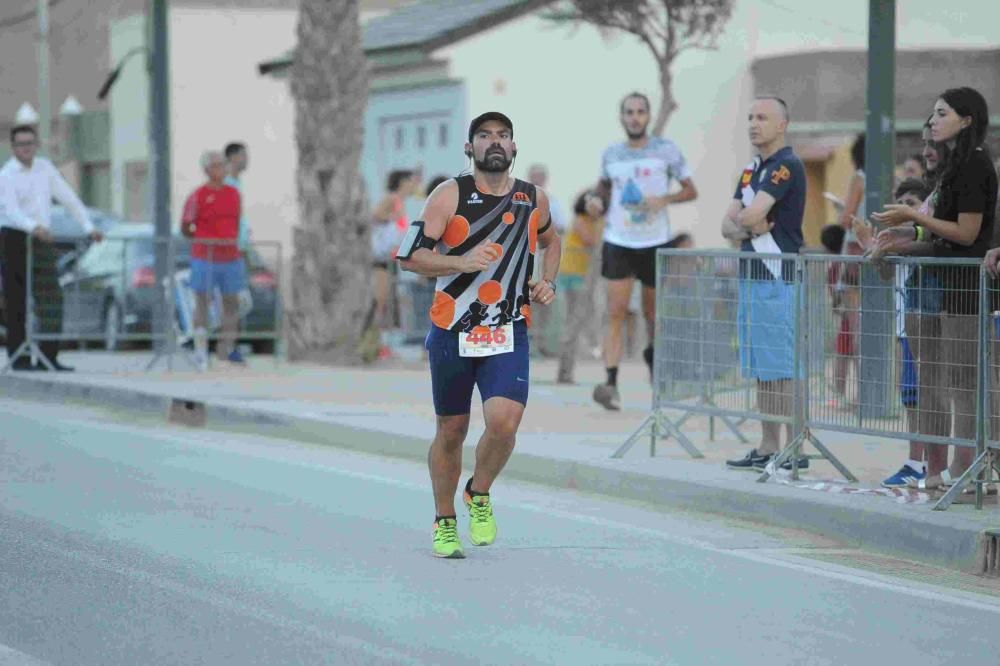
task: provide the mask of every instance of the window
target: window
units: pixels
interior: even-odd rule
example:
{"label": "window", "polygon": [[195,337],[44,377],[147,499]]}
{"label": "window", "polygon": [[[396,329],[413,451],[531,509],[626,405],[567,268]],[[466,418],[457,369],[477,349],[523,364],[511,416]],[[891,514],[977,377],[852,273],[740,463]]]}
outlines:
{"label": "window", "polygon": [[426,127],[422,125],[417,128],[417,147],[421,150],[425,148],[426,144]]}
{"label": "window", "polygon": [[405,139],[405,128],[401,127],[397,127],[395,133],[395,146],[397,150],[401,150],[403,148]]}
{"label": "window", "polygon": [[442,148],[446,148],[448,144],[448,125],[445,123],[441,123],[439,126],[439,146]]}

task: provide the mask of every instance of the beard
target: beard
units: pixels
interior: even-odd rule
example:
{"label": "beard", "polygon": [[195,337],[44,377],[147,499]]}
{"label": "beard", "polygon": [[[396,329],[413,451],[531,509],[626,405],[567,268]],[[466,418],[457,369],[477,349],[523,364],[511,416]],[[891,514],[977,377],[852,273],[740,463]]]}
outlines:
{"label": "beard", "polygon": [[646,136],[647,128],[643,127],[640,131],[636,132],[631,131],[626,127],[625,129],[627,137],[631,140],[636,140],[641,139]]}
{"label": "beard", "polygon": [[512,159],[507,158],[506,153],[496,152],[487,152],[483,160],[476,160],[475,165],[478,170],[493,173],[499,173],[508,171],[512,163]]}

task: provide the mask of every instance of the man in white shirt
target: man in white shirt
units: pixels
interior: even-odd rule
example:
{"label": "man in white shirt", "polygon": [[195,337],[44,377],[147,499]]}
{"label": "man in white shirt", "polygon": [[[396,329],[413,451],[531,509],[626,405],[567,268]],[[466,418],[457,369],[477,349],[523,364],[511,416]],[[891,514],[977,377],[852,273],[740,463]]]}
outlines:
{"label": "man in white shirt", "polygon": [[[600,180],[592,195],[587,198],[587,212],[594,217],[605,216],[601,271],[607,285],[607,328],[603,352],[607,375],[606,382],[595,387],[593,399],[608,410],[619,410],[621,405],[617,382],[618,366],[622,356],[622,333],[635,280],[642,284],[641,298],[649,344],[642,354],[652,377],[655,310],[656,251],[671,241],[669,206],[697,199],[697,193],[690,170],[678,146],[669,139],[647,135],[650,119],[650,101],[643,93],[634,92],[627,95],[620,104],[620,121],[627,138],[608,147],[603,153]],[[675,182],[681,187],[675,193],[669,192]],[[604,201],[610,202],[605,211]]]}
{"label": "man in white shirt", "polygon": [[[40,333],[60,333],[62,328],[62,294],[57,275],[55,250],[51,230],[51,206],[53,198],[65,207],[92,241],[99,241],[104,237],[95,228],[83,204],[50,161],[36,156],[38,144],[36,129],[22,124],[11,129],[10,136],[13,155],[0,170],[0,207],[3,259],[2,272],[5,306],[8,358],[12,357],[24,342],[25,336],[28,242],[28,233],[32,236],[32,264],[31,287],[37,306]],[[40,351],[57,371],[73,370],[57,361],[59,341],[48,340],[40,343]],[[23,357],[15,360],[13,370],[49,369],[44,365],[32,366],[30,358]]]}

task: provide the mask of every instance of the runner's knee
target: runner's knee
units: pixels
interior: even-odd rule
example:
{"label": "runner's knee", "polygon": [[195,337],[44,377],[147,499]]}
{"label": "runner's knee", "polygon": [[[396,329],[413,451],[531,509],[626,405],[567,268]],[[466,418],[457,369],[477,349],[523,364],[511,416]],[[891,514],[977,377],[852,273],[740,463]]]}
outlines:
{"label": "runner's knee", "polygon": [[494,418],[489,420],[486,427],[489,434],[493,439],[509,439],[515,436],[519,426],[520,420],[520,416],[510,415],[503,416]]}
{"label": "runner's knee", "polygon": [[437,421],[437,439],[447,446],[461,446],[466,438],[469,427],[469,415],[460,415],[458,416],[438,416]]}

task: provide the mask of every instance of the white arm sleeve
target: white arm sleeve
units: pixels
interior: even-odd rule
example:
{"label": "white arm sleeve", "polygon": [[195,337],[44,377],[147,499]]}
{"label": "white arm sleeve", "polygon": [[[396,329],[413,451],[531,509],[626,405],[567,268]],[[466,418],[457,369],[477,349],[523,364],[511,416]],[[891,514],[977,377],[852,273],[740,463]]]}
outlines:
{"label": "white arm sleeve", "polygon": [[83,203],[55,167],[51,165],[49,176],[52,195],[55,200],[64,205],[73,217],[80,225],[87,234],[93,232],[95,228]]}

